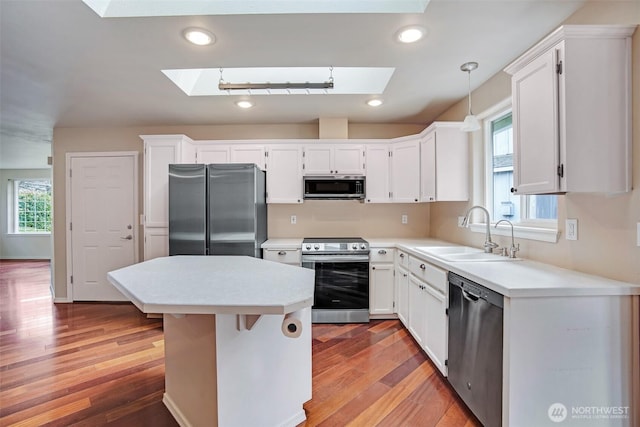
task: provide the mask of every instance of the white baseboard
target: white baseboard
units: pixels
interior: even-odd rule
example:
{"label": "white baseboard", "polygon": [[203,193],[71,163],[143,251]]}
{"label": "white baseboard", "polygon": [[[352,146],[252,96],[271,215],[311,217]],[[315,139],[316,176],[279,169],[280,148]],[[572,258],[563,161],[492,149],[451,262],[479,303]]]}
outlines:
{"label": "white baseboard", "polygon": [[191,427],[191,425],[186,419],[180,410],[175,404],[169,395],[165,392],[163,395],[163,402],[167,408],[173,416],[177,423],[182,427]]}

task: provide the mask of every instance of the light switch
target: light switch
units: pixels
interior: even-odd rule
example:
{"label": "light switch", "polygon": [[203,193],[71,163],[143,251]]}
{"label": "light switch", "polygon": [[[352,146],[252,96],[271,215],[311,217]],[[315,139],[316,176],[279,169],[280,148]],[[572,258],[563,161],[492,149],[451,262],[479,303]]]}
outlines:
{"label": "light switch", "polygon": [[578,226],[577,219],[566,219],[566,240],[578,240]]}

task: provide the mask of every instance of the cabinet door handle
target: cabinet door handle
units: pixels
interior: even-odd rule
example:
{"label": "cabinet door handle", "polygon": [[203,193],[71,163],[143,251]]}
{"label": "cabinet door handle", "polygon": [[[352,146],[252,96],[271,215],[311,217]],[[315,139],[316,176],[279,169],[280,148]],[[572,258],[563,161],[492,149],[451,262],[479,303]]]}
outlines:
{"label": "cabinet door handle", "polygon": [[405,273],[403,273],[403,277],[407,277],[407,274]]}
{"label": "cabinet door handle", "polygon": [[424,270],[426,269],[426,265],[424,264],[420,264],[420,269]]}
{"label": "cabinet door handle", "polygon": [[383,255],[387,253],[387,251],[383,249],[380,249],[378,252],[378,253]]}
{"label": "cabinet door handle", "polygon": [[401,257],[399,258],[404,258],[405,254],[403,253],[402,252],[399,256]]}
{"label": "cabinet door handle", "polygon": [[517,192],[517,188],[513,187],[510,189],[511,193],[515,193]]}
{"label": "cabinet door handle", "polygon": [[282,256],[286,255],[286,251],[280,251],[279,250],[278,255]]}
{"label": "cabinet door handle", "polygon": [[132,235],[128,235],[125,237],[120,237],[120,239],[125,240],[132,240],[133,238],[133,236]]}
{"label": "cabinet door handle", "polygon": [[377,268],[374,266],[372,266],[372,270],[375,270]]}

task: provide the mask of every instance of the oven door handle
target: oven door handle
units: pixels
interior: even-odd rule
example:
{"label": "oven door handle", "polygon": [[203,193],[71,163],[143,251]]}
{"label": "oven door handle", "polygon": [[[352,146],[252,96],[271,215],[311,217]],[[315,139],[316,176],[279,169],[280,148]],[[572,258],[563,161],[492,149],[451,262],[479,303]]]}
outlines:
{"label": "oven door handle", "polygon": [[302,255],[302,263],[309,262],[321,263],[324,262],[340,263],[353,262],[369,262],[369,255],[307,255]]}

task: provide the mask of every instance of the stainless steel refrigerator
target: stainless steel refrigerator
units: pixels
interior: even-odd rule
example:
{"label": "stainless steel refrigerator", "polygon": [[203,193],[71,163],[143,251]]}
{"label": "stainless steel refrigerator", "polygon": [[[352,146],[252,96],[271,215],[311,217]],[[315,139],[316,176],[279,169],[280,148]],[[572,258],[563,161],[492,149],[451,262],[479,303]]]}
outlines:
{"label": "stainless steel refrigerator", "polygon": [[244,255],[262,258],[261,244],[267,239],[267,213],[265,195],[265,173],[254,164],[170,164],[169,170],[169,255]]}

